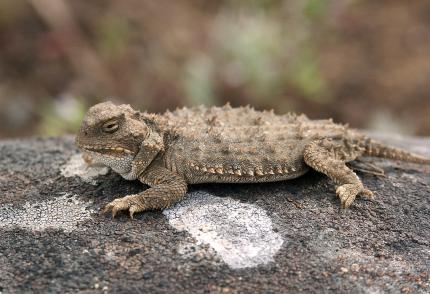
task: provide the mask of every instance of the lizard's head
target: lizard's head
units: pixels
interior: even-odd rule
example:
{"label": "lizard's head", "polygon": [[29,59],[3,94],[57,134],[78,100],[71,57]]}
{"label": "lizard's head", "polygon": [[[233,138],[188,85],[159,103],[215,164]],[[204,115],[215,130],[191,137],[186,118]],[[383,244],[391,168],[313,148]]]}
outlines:
{"label": "lizard's head", "polygon": [[78,147],[92,156],[99,157],[101,156],[111,158],[133,158],[138,152],[142,141],[148,136],[149,128],[144,122],[139,120],[140,113],[135,111],[128,105],[115,105],[110,102],[106,102],[97,104],[90,108],[85,116],[78,134],[76,138],[76,143]]}

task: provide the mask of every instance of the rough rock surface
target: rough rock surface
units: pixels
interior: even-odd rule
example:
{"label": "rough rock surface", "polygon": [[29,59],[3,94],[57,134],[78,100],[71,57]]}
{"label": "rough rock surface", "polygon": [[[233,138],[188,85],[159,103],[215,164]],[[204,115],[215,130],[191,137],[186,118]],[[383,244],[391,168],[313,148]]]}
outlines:
{"label": "rough rock surface", "polygon": [[[349,211],[340,213],[332,182],[322,175],[312,172],[299,179],[277,183],[236,185],[216,184],[192,186],[185,201],[164,212],[157,211],[139,214],[133,222],[124,213],[115,219],[98,214],[99,207],[115,198],[136,192],[144,188],[140,183],[123,180],[117,175],[102,168],[85,171],[71,137],[2,141],[0,147],[0,293],[29,292],[119,292],[143,290],[157,292],[263,292],[382,293],[428,293],[430,289],[430,167],[373,158],[373,163],[385,170],[386,178],[358,172],[367,187],[375,192],[376,198],[372,200],[357,199]],[[430,156],[430,139],[386,138],[387,141]]]}

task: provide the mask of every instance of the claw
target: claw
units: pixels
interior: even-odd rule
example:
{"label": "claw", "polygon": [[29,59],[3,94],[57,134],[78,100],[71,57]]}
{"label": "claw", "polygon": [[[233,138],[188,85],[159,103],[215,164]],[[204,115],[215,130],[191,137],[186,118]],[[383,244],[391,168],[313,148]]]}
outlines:
{"label": "claw", "polygon": [[104,214],[108,212],[109,210],[108,205],[105,205],[101,210],[101,214]]}
{"label": "claw", "polygon": [[340,198],[341,202],[341,209],[345,209],[350,207],[354,201],[358,193],[359,194],[369,199],[373,198],[373,192],[367,189],[358,187],[351,184],[344,184],[346,185],[339,186],[336,191],[337,196]]}
{"label": "claw", "polygon": [[348,199],[342,199],[341,202],[341,207],[342,209],[346,209],[349,208],[350,204],[348,206]]}
{"label": "claw", "polygon": [[112,209],[112,218],[113,218],[117,215],[118,211],[122,210],[116,206],[115,205]]}
{"label": "claw", "polygon": [[109,204],[108,204],[104,206],[101,210],[100,214],[105,214],[109,212],[110,210],[112,214],[112,218],[115,218],[116,214],[116,211],[113,210],[111,205]]}
{"label": "claw", "polygon": [[141,211],[140,210],[138,206],[134,205],[133,205],[129,208],[130,218],[134,219],[133,215],[137,212]]}
{"label": "claw", "polygon": [[341,207],[342,209],[346,209],[349,208],[355,199],[357,193],[354,191],[353,186],[349,184],[344,184],[346,185],[339,186],[336,191],[337,196],[340,198],[341,202]]}
{"label": "claw", "polygon": [[373,199],[374,197],[374,193],[371,191],[367,189],[364,189],[361,193],[362,196],[369,199]]}
{"label": "claw", "polygon": [[130,205],[128,201],[127,200],[123,198],[118,198],[120,199],[116,199],[109,203],[105,205],[102,211],[103,215],[105,213],[111,212],[112,216],[112,218],[115,218],[119,211],[128,209]]}
{"label": "claw", "polygon": [[134,214],[143,210],[144,210],[142,207],[134,203],[131,196],[127,196],[125,197],[116,199],[109,203],[104,206],[101,211],[102,214],[106,213],[110,211],[112,215],[112,218],[116,218],[115,217],[120,211],[125,210],[129,210],[129,214],[131,219],[134,219]]}

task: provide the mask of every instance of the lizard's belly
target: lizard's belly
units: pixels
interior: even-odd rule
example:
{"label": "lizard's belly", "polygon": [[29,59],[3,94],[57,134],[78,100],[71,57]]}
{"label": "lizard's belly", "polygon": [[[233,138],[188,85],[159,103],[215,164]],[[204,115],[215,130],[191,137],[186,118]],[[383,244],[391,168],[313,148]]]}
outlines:
{"label": "lizard's belly", "polygon": [[255,183],[272,182],[285,180],[292,179],[299,177],[306,173],[310,168],[306,166],[302,166],[298,168],[295,168],[287,173],[285,172],[281,174],[273,172],[273,174],[270,173],[262,175],[257,175],[254,173],[253,175],[247,174],[223,174],[208,172],[200,172],[190,171],[184,175],[188,184],[211,183]]}
{"label": "lizard's belly", "polygon": [[179,174],[185,178],[187,182],[191,184],[202,183],[253,183],[270,182],[286,180],[296,178],[306,173],[309,169],[301,156],[294,157],[289,157],[288,160],[282,159],[268,160],[264,158],[261,160],[252,160],[241,158],[235,158],[219,157],[212,160],[208,159],[204,160],[199,160],[199,158],[187,158],[175,156],[175,160],[166,160],[166,167],[174,172]]}

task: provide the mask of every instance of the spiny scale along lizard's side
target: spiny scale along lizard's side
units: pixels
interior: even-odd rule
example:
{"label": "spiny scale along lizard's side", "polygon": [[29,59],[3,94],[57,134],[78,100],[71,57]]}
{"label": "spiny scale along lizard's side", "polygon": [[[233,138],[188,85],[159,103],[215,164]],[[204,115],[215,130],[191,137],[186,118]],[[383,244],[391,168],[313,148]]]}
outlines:
{"label": "spiny scale along lizard's side", "polygon": [[430,159],[396,148],[383,145],[372,140],[357,131],[335,123],[330,120],[310,120],[304,115],[276,115],[271,111],[257,111],[249,107],[232,108],[228,105],[222,107],[181,109],[159,115],[135,111],[128,105],[115,105],[109,101],[91,107],[85,117],[76,140],[77,145],[95,162],[100,162],[110,167],[124,178],[130,180],[137,179],[151,187],[140,193],[116,199],[105,206],[103,212],[111,212],[114,217],[120,210],[128,210],[132,218],[134,213],[152,209],[163,209],[181,200],[186,193],[188,184],[203,183],[247,183],[270,182],[297,178],[312,169],[325,174],[338,185],[336,192],[340,199],[342,208],[348,208],[358,194],[372,198],[372,192],[365,188],[357,175],[344,164],[361,156],[374,156],[401,160],[430,165]]}

